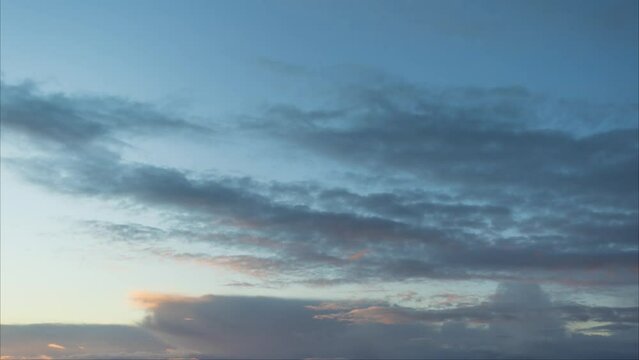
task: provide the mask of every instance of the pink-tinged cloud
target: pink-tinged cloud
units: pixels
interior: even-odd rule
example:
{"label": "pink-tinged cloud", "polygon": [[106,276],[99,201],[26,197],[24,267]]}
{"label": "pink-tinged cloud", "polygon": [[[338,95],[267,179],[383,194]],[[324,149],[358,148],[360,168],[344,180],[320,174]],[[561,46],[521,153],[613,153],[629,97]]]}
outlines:
{"label": "pink-tinged cloud", "polygon": [[380,306],[368,306],[370,307],[354,309],[346,312],[322,315],[317,315],[313,318],[322,320],[329,319],[340,321],[356,323],[376,323],[389,325],[396,324],[406,324],[417,320],[399,309]]}
{"label": "pink-tinged cloud", "polygon": [[[63,355],[87,358],[87,352],[80,352],[68,344],[85,344],[92,354],[136,354],[147,354],[147,358],[197,354],[218,358],[401,358],[474,358],[488,347],[494,350],[489,355],[496,358],[592,358],[594,353],[600,358],[637,358],[637,308],[605,308],[574,304],[554,303],[537,284],[502,284],[490,300],[474,306],[456,306],[445,309],[432,309],[394,306],[388,303],[341,301],[321,302],[316,300],[245,296],[203,296],[199,297],[143,292],[137,292],[133,296],[147,311],[139,326],[70,326],[58,325],[2,326],[2,349],[8,354],[34,357],[47,352],[46,342],[68,345]],[[565,324],[569,321],[593,321],[611,324],[599,329],[611,332],[607,337],[576,333],[566,334]],[[538,347],[542,341],[550,346]],[[191,317],[198,321],[184,321]],[[484,326],[473,326],[480,321]]]}
{"label": "pink-tinged cloud", "polygon": [[315,312],[334,312],[343,311],[341,312],[349,311],[360,308],[387,304],[386,302],[380,301],[366,300],[363,299],[359,300],[350,300],[332,301],[322,302],[318,304],[308,305],[304,307]]}
{"label": "pink-tinged cloud", "polygon": [[445,293],[441,294],[435,295],[433,297],[437,305],[444,306],[451,306],[464,304],[468,304],[472,303],[475,298],[471,296],[449,293]]}
{"label": "pink-tinged cloud", "polygon": [[[623,354],[634,354],[636,326],[625,324],[629,322],[636,323],[635,309],[601,309],[584,306],[564,307],[560,304],[553,304],[536,284],[507,284],[499,287],[495,297],[489,301],[472,306],[457,306],[445,309],[410,308],[381,303],[344,301],[321,302],[311,300],[232,296],[201,297],[198,303],[168,303],[150,310],[142,325],[165,338],[168,343],[218,357],[236,357],[305,358],[309,357],[382,358],[465,358],[475,356],[488,347],[494,350],[493,357],[575,357],[574,349],[608,355],[618,350],[618,344],[624,344]],[[600,321],[617,322],[620,330],[616,334],[615,342],[581,335],[566,336],[564,322],[586,317]],[[533,345],[546,340],[551,337],[554,348],[538,348]],[[198,313],[198,322],[185,322],[183,317]],[[481,327],[474,326],[479,322],[483,323]]]}
{"label": "pink-tinged cloud", "polygon": [[349,260],[353,261],[357,261],[360,260],[369,253],[369,251],[368,249],[364,249],[355,253],[349,257]]}
{"label": "pink-tinged cloud", "polygon": [[283,263],[277,259],[252,256],[248,255],[235,255],[215,256],[199,253],[180,253],[165,249],[159,250],[153,250],[156,255],[178,261],[189,262],[203,265],[208,267],[225,269],[248,275],[257,278],[265,278],[280,272],[283,268]]}
{"label": "pink-tinged cloud", "polygon": [[181,295],[144,291],[133,291],[129,297],[134,306],[140,308],[149,310],[156,308],[162,304],[169,303],[194,303],[199,301],[199,297],[193,297]]}
{"label": "pink-tinged cloud", "polygon": [[65,346],[54,343],[50,343],[46,346],[49,348],[57,350],[64,350],[66,349]]}

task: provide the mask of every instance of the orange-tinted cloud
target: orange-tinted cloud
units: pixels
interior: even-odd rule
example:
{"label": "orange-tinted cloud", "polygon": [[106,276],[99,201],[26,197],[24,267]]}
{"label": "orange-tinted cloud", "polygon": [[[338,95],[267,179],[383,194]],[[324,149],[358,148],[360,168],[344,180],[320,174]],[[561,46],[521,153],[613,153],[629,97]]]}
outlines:
{"label": "orange-tinted cloud", "polygon": [[163,303],[178,302],[195,302],[200,301],[200,298],[174,294],[169,294],[145,291],[135,291],[130,294],[130,299],[134,306],[139,308],[146,309],[154,309]]}
{"label": "orange-tinted cloud", "polygon": [[368,249],[364,249],[355,253],[349,257],[349,260],[353,261],[357,261],[363,258],[369,251]]}
{"label": "orange-tinted cloud", "polygon": [[447,306],[455,304],[465,300],[469,298],[466,296],[456,294],[448,293],[443,293],[445,294],[440,294],[433,296],[438,299],[437,305],[442,305],[448,305]]}
{"label": "orange-tinted cloud", "polygon": [[344,313],[321,315],[314,316],[315,319],[330,319],[355,323],[379,323],[388,325],[409,323],[416,320],[399,310],[381,306],[370,306],[365,308],[354,309]]}
{"label": "orange-tinted cloud", "polygon": [[283,270],[283,263],[277,259],[252,256],[248,255],[236,255],[214,256],[198,253],[180,253],[164,249],[158,249],[153,251],[157,255],[162,257],[185,262],[190,262],[214,268],[219,268],[226,269],[245,274],[258,278],[264,278],[268,276],[279,272]]}
{"label": "orange-tinted cloud", "polygon": [[343,303],[331,302],[325,302],[318,305],[309,305],[304,308],[306,308],[310,310],[317,311],[330,311],[349,310],[353,308],[353,307],[348,304]]}
{"label": "orange-tinted cloud", "polygon": [[66,349],[65,346],[54,343],[50,343],[46,346],[49,348],[57,350],[64,350]]}

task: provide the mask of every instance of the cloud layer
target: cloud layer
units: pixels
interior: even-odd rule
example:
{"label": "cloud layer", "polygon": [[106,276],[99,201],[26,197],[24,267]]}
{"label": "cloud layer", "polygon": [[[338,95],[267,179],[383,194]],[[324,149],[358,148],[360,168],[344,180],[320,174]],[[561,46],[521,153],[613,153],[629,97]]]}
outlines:
{"label": "cloud layer", "polygon": [[[7,156],[2,160],[29,181],[58,192],[118,201],[181,216],[182,222],[167,228],[93,221],[87,222],[88,228],[105,238],[140,244],[153,255],[236,271],[278,283],[335,284],[339,283],[420,279],[459,279],[532,280],[574,285],[631,285],[637,282],[637,128],[626,119],[637,112],[610,111],[617,120],[605,122],[588,130],[586,121],[569,131],[541,116],[548,100],[540,99],[519,88],[477,89],[454,89],[438,93],[400,82],[376,86],[362,85],[345,89],[337,109],[302,110],[291,105],[273,107],[233,131],[295,144],[302,155],[327,157],[357,172],[357,177],[383,180],[391,185],[374,189],[357,180],[357,186],[334,187],[317,182],[285,183],[237,177],[201,175],[195,172],[125,160],[120,152],[142,133],[155,137],[176,131],[213,133],[199,125],[165,115],[150,107],[117,98],[93,98],[41,94],[34,85],[2,85],[2,125],[4,138],[31,149],[30,156]],[[225,256],[161,247],[162,239],[198,240],[233,250]]]}
{"label": "cloud layer", "polygon": [[112,358],[133,357],[146,358],[150,356],[167,355],[166,350],[169,346],[147,331],[136,326],[114,325],[99,325],[87,324],[83,325],[65,324],[31,324],[29,325],[2,325],[0,328],[2,336],[2,354],[6,359],[36,358],[43,356],[55,358]]}
{"label": "cloud layer", "polygon": [[[147,315],[138,327],[82,325],[53,325],[3,326],[3,353],[18,356],[52,355],[60,357],[110,355],[150,357],[192,356],[199,358],[308,358],[316,357],[381,358],[636,358],[638,351],[636,341],[638,330],[637,308],[602,308],[554,302],[536,284],[502,283],[492,299],[473,305],[447,307],[443,309],[411,308],[378,301],[325,301],[263,297],[223,296],[212,295],[192,297],[142,292],[133,293],[133,300],[147,308]],[[571,329],[569,325],[575,321],[591,325],[587,328]]]}

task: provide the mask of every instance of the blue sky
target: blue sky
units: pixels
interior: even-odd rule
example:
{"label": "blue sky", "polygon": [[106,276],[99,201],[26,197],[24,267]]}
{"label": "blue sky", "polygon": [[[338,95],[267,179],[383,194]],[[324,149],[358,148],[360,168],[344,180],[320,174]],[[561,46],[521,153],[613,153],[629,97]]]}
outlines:
{"label": "blue sky", "polygon": [[562,97],[583,97],[605,101],[635,101],[637,94],[636,71],[636,4],[629,2],[482,2],[369,2],[365,5],[358,2],[254,2],[250,4],[233,2],[190,1],[187,5],[172,1],[104,2],[68,2],[56,3],[7,1],[3,6],[3,71],[8,79],[33,78],[54,82],[63,89],[92,91],[96,88],[144,99],[159,98],[187,91],[211,94],[200,101],[209,102],[219,96],[247,98],[264,97],[273,92],[267,83],[268,77],[260,67],[261,60],[278,61],[315,70],[347,65],[366,66],[419,83],[446,86],[520,86]]}
{"label": "blue sky", "polygon": [[[3,1],[0,26],[2,87],[1,316],[4,356],[103,356],[368,357],[637,357],[638,249],[637,141],[639,40],[637,1]],[[299,346],[285,346],[290,337],[299,336]],[[265,330],[282,323],[279,332]]]}

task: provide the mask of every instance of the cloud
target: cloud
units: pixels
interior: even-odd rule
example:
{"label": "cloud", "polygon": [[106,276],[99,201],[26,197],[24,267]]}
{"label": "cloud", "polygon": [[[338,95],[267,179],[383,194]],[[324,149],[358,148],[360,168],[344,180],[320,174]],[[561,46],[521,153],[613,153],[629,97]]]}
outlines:
{"label": "cloud", "polygon": [[[322,301],[307,299],[215,295],[195,296],[142,292],[131,293],[131,300],[145,308],[146,315],[138,326],[41,324],[27,325],[2,325],[2,356],[34,358],[41,355],[59,358],[149,358],[191,357],[202,358],[518,358],[637,358],[638,308],[593,307],[575,303],[554,302],[537,284],[502,283],[488,300],[471,306],[461,305],[438,309],[430,307],[406,307],[387,302],[362,299]],[[578,328],[567,324],[582,324]]]}
{"label": "cloud", "polygon": [[3,131],[11,133],[25,134],[49,146],[77,149],[89,146],[98,142],[113,141],[118,143],[118,136],[125,134],[133,134],[166,133],[174,131],[189,131],[193,133],[212,133],[211,129],[166,114],[148,105],[119,97],[97,96],[71,96],[60,93],[52,94],[42,94],[35,83],[27,82],[16,85],[10,85],[2,82],[2,107],[1,114]]}
{"label": "cloud", "polygon": [[[239,273],[243,273],[258,278],[265,278],[282,272],[286,269],[288,264],[284,261],[280,259],[268,258],[245,255],[217,256],[212,256],[200,253],[177,253],[165,250],[153,250],[155,254],[164,258],[168,258],[179,261],[193,262],[216,268],[228,269]],[[292,271],[295,269],[289,269]]]}
{"label": "cloud", "polygon": [[365,249],[355,253],[349,257],[349,260],[353,261],[357,261],[362,259],[368,252],[369,251]]}
{"label": "cloud", "polygon": [[[189,301],[170,301],[150,309],[142,325],[170,343],[216,357],[285,358],[313,357],[380,358],[477,358],[485,357],[598,358],[631,358],[637,355],[636,342],[631,336],[637,333],[637,318],[618,318],[609,315],[604,321],[613,322],[621,332],[608,337],[592,336],[569,332],[565,325],[571,316],[561,304],[555,303],[535,284],[505,283],[499,286],[491,301],[475,306],[438,310],[401,307],[387,303],[365,302],[330,302],[262,297],[208,296],[193,298]],[[585,312],[593,310],[587,306],[574,304]],[[592,352],[581,351],[583,344]],[[624,310],[609,308],[610,313]],[[628,310],[638,312],[636,307]],[[194,320],[185,322],[186,317]],[[587,343],[596,344],[595,348]]]}
{"label": "cloud", "polygon": [[152,309],[157,307],[161,304],[165,303],[178,302],[182,302],[197,301],[191,297],[173,294],[168,294],[152,292],[142,291],[136,291],[130,294],[130,298],[134,305],[141,308],[146,309]]}
{"label": "cloud", "polygon": [[48,356],[54,358],[142,358],[151,356],[164,355],[168,346],[145,329],[136,326],[114,325],[102,325],[88,324],[84,325],[58,324],[4,325],[0,326],[2,337],[2,355],[19,359],[24,357],[29,358],[37,358],[41,356]]}
{"label": "cloud", "polygon": [[390,169],[401,174],[412,175],[434,186],[445,184],[446,188],[472,196],[489,195],[493,201],[502,202],[497,189],[519,192],[523,196],[561,193],[565,200],[582,197],[586,191],[592,193],[592,202],[617,201],[616,205],[624,204],[631,209],[634,203],[622,201],[628,193],[636,199],[637,161],[637,142],[636,111],[624,113],[625,122],[585,136],[578,135],[587,124],[581,123],[569,130],[557,128],[552,119],[541,119],[535,97],[519,89],[465,89],[439,94],[407,84],[400,83],[349,89],[344,107],[350,109],[347,116],[338,112],[330,118],[318,118],[314,115],[318,110],[303,110],[296,107],[283,112],[277,107],[260,117],[258,129],[303,148],[376,174],[379,168]]}
{"label": "cloud", "polygon": [[[514,322],[525,328],[520,330],[539,332],[535,336],[548,336],[554,331],[559,334],[563,333],[564,322],[586,322],[593,321],[605,323],[628,324],[635,327],[639,320],[637,307],[595,307],[576,304],[553,303],[537,284],[507,282],[500,284],[490,302],[485,302],[477,305],[451,304],[445,308],[435,310],[383,305],[357,306],[334,308],[332,313],[326,313],[315,316],[319,319],[327,319],[355,323],[374,323],[393,324],[416,323],[437,323],[449,321],[462,321],[477,324],[490,325],[494,330],[499,328],[500,324]],[[446,299],[459,299],[464,297],[454,294],[445,294]],[[536,323],[540,323],[538,330],[533,329]],[[533,334],[529,334],[524,337],[533,338]]]}
{"label": "cloud", "polygon": [[330,314],[316,315],[315,319],[332,319],[340,321],[345,321],[355,323],[377,323],[389,325],[394,324],[400,324],[413,322],[414,319],[408,314],[407,314],[401,309],[395,309],[379,306],[368,306],[370,307],[352,309],[345,313],[339,314]]}
{"label": "cloud", "polygon": [[62,345],[57,344],[53,343],[50,343],[46,346],[52,349],[61,350],[65,350],[66,348]]}
{"label": "cloud", "polygon": [[[406,186],[371,189],[361,184],[354,187],[332,187],[318,182],[290,183],[260,181],[250,178],[201,174],[163,166],[127,161],[110,142],[126,142],[132,133],[143,132],[158,135],[169,130],[195,131],[198,126],[160,113],[148,106],[106,97],[100,99],[42,94],[32,85],[3,85],[2,126],[8,128],[10,139],[22,138],[37,155],[4,157],[3,162],[27,180],[51,190],[72,195],[116,201],[164,212],[179,220],[163,228],[139,224],[117,224],[100,221],[85,222],[86,228],[103,238],[125,242],[152,255],[235,271],[276,282],[315,285],[436,279],[521,280],[558,283],[573,286],[635,286],[637,279],[637,129],[620,120],[592,133],[560,129],[550,120],[540,118],[539,100],[522,88],[462,89],[434,92],[413,85],[386,81],[379,85],[356,85],[346,91],[341,109],[303,110],[291,105],[271,108],[257,124],[245,124],[243,130],[297,144],[300,150],[350,166],[364,176],[385,177],[380,168],[411,178]],[[166,240],[199,241],[226,248],[225,255],[166,248]]]}

